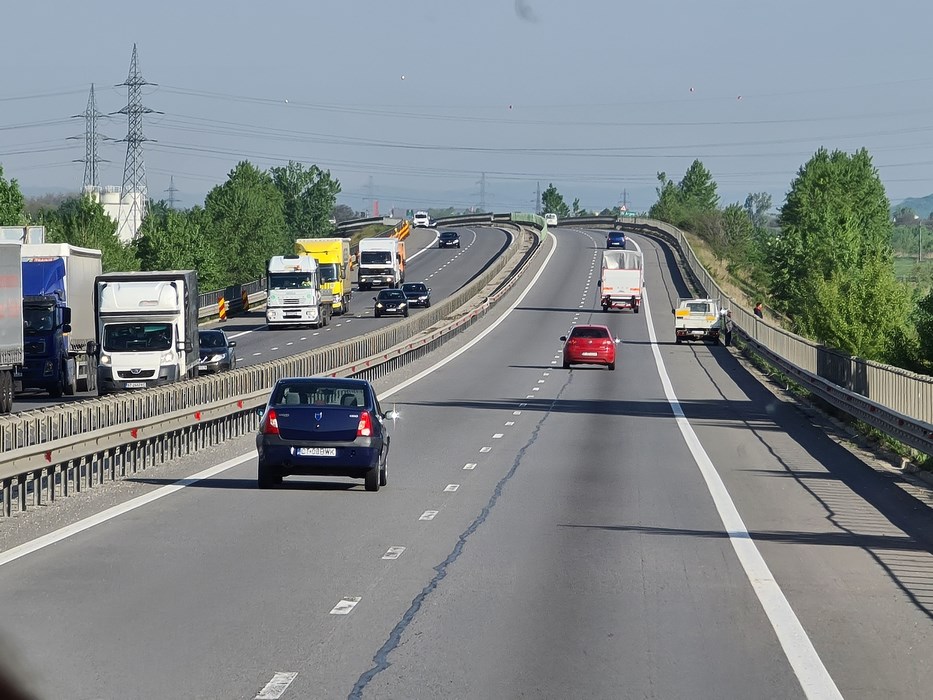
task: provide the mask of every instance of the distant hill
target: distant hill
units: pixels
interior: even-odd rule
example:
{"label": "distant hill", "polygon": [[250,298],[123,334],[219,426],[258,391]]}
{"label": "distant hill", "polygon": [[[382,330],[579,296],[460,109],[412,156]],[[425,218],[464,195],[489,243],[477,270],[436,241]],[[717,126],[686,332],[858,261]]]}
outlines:
{"label": "distant hill", "polygon": [[900,203],[892,207],[892,213],[901,208],[910,208],[923,219],[928,219],[933,211],[933,193],[924,197],[916,198],[907,198]]}

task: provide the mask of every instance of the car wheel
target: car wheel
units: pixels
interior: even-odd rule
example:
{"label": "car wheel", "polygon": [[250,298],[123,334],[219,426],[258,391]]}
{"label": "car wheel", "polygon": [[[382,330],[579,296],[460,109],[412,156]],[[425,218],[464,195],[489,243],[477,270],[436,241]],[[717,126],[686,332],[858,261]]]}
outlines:
{"label": "car wheel", "polygon": [[425,304],[425,308],[429,308],[431,305],[431,303],[429,299]]}
{"label": "car wheel", "polygon": [[570,363],[565,360],[563,363],[563,369],[570,369]]}
{"label": "car wheel", "polygon": [[405,318],[409,317],[409,312],[407,308],[406,309],[403,314],[403,315]]}
{"label": "car wheel", "polygon": [[383,487],[387,485],[387,455],[384,460],[381,468],[379,472],[379,486]]}
{"label": "car wheel", "polygon": [[258,468],[257,480],[259,489],[270,489],[277,485],[282,483],[282,476],[277,474],[271,467],[260,462]]}
{"label": "car wheel", "polygon": [[378,465],[366,472],[365,477],[365,490],[368,491],[375,492],[379,490],[380,484],[380,469]]}
{"label": "car wheel", "polygon": [[376,318],[380,318],[381,317],[381,313],[379,311],[375,311],[374,313],[374,317]]}
{"label": "car wheel", "polygon": [[615,369],[615,362],[612,362],[608,364],[608,368],[610,371],[614,371]]}

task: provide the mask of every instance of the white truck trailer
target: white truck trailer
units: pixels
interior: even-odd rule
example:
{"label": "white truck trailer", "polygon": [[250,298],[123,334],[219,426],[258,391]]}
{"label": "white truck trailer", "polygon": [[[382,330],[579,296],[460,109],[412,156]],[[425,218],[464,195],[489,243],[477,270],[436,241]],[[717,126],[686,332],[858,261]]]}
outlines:
{"label": "white truck trailer", "polygon": [[360,290],[367,290],[376,287],[396,288],[404,281],[404,270],[405,260],[404,243],[396,238],[372,238],[363,238],[359,243],[358,283]]}
{"label": "white truck trailer", "polygon": [[21,246],[19,242],[0,242],[0,414],[7,414],[12,411],[15,376],[20,373],[24,360],[24,324],[22,294],[22,275]]}
{"label": "white truck trailer", "polygon": [[604,313],[615,308],[622,309],[629,308],[635,313],[639,313],[644,283],[643,258],[641,252],[628,250],[604,250],[602,256],[602,260],[599,283],[600,302]]}

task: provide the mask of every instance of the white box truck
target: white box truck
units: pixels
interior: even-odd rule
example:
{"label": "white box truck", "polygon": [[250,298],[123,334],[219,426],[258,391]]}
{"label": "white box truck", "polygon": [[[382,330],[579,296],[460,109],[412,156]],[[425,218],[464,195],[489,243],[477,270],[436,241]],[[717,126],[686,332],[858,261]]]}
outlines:
{"label": "white box truck", "polygon": [[322,289],[319,266],[315,258],[309,255],[273,256],[269,262],[267,272],[267,296],[266,315],[267,325],[269,329],[285,326],[311,326],[317,328],[323,327],[329,323],[333,310],[333,293]]}
{"label": "white box truck", "polygon": [[605,313],[614,308],[622,309],[629,308],[635,313],[639,312],[644,285],[643,258],[641,252],[626,250],[605,250],[602,255],[600,278],[598,282],[601,307]]}
{"label": "white box truck", "polygon": [[22,276],[21,245],[17,242],[0,242],[0,414],[7,414],[12,411],[15,376],[20,373],[24,360],[24,325],[22,295]]}
{"label": "white box truck", "polygon": [[197,376],[200,357],[198,327],[199,298],[196,271],[109,273],[97,277],[95,283],[94,305],[97,343],[99,350],[98,391],[100,395],[119,390],[147,388]]}
{"label": "white box truck", "polygon": [[64,244],[27,244],[22,246],[25,361],[20,380],[21,389],[41,389],[56,397],[81,391],[96,391],[96,333],[92,300],[96,278],[102,274],[102,254],[100,250],[80,248]]}
{"label": "white box truck", "polygon": [[360,290],[366,290],[376,287],[398,287],[404,280],[404,274],[405,256],[404,243],[396,238],[373,238],[363,238],[359,243],[358,283]]}

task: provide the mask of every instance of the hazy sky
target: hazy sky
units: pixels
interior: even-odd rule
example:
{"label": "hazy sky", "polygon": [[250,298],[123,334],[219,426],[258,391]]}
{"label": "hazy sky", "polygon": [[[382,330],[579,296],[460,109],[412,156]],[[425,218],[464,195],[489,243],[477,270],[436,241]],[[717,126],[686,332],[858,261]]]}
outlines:
{"label": "hazy sky", "polygon": [[[84,134],[84,120],[68,118],[84,111],[89,84],[96,83],[99,111],[111,113],[126,105],[125,79],[135,41],[144,78],[159,85],[146,88],[145,105],[160,112],[145,118],[146,162],[150,196],[162,198],[173,174],[183,207],[195,204],[243,158],[266,168],[293,159],[327,168],[343,183],[342,202],[366,209],[370,183],[381,208],[479,204],[483,171],[487,206],[498,211],[532,208],[536,186],[553,182],[569,202],[578,195],[583,206],[598,209],[619,203],[624,189],[632,209],[645,209],[652,204],[657,170],[678,180],[693,159],[700,158],[713,173],[725,202],[743,200],[748,191],[769,191],[779,205],[795,172],[820,147],[870,150],[892,201],[933,193],[933,3],[899,0],[880,3],[861,0],[673,0],[635,3],[609,0],[353,0],[323,3],[312,0],[163,0],[159,2],[6,2],[2,11],[4,68],[0,73],[0,165],[29,193],[78,189],[83,178],[84,141],[65,138]],[[121,185],[126,145],[106,143],[101,146],[103,184]],[[127,135],[126,118],[119,115],[100,121],[99,131],[117,140]]]}

